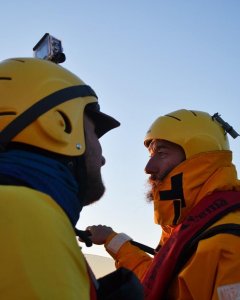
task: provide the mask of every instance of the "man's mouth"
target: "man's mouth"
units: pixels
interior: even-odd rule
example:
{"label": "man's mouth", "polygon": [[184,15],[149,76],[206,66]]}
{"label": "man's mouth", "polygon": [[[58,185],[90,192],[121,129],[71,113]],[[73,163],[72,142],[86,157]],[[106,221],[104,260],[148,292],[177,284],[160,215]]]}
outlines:
{"label": "man's mouth", "polygon": [[157,177],[156,175],[151,175],[148,180],[148,182],[152,187],[153,188],[157,186],[160,182],[160,181]]}

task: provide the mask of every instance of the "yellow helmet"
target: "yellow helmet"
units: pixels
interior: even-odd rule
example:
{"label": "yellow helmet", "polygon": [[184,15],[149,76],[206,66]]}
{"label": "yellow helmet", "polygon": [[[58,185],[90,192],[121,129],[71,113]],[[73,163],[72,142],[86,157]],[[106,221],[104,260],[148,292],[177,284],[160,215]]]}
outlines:
{"label": "yellow helmet", "polygon": [[118,121],[111,117],[101,112],[95,92],[78,77],[63,67],[49,61],[33,58],[13,58],[5,60],[0,63],[0,145],[3,149],[10,142],[18,142],[30,145],[53,152],[69,156],[78,156],[83,154],[85,150],[85,145],[83,115],[85,110],[89,114],[94,121],[97,135],[100,137],[108,131],[120,125]]}
{"label": "yellow helmet", "polygon": [[157,118],[148,131],[145,137],[144,143],[147,148],[152,139],[161,139],[169,141],[179,145],[184,149],[186,157],[187,158],[199,153],[220,150],[229,150],[229,142],[225,130],[214,117],[205,112],[199,111],[194,111],[182,109],[170,113],[164,116]]}

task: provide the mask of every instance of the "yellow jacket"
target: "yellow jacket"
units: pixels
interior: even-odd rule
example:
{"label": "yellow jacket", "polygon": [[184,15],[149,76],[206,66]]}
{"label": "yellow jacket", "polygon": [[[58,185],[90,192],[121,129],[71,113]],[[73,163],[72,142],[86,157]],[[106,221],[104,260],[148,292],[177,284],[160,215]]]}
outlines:
{"label": "yellow jacket", "polygon": [[[219,234],[207,239],[200,241],[195,252],[182,269],[171,284],[169,291],[168,299],[177,300],[213,300],[238,299],[229,297],[240,294],[240,238],[236,236],[228,234]],[[232,162],[231,151],[216,151],[197,155],[185,161],[174,169],[159,185],[154,195],[154,201],[155,223],[162,225],[162,233],[161,244],[163,245],[168,239],[174,227],[172,223],[176,216],[174,214],[173,201],[161,201],[161,191],[171,190],[172,187],[171,178],[176,175],[182,173],[182,186],[185,204],[181,209],[177,224],[180,224],[194,206],[204,197],[215,191],[240,190],[240,184],[237,178],[236,170]],[[124,266],[134,271],[137,276],[142,280],[153,258],[129,243],[131,242],[127,242],[122,245],[117,253],[109,252],[114,257],[117,267]],[[228,223],[240,224],[240,211],[236,211],[228,214],[212,226]],[[113,236],[111,236],[107,241],[105,245],[108,251],[107,246]]]}
{"label": "yellow jacket", "polygon": [[47,195],[26,187],[0,186],[0,238],[1,242],[0,253],[1,262],[0,271],[0,291],[1,299],[8,300],[20,299],[29,300],[49,300],[58,299],[65,300],[90,300],[90,286],[86,263],[77,243],[74,231],[66,215],[59,205]]}

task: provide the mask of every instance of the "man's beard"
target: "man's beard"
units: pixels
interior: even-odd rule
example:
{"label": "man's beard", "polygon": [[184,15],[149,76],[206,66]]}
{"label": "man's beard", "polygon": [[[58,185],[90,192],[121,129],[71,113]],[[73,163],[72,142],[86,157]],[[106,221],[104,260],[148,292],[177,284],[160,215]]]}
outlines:
{"label": "man's beard", "polygon": [[154,192],[156,188],[160,182],[159,180],[151,179],[151,177],[150,177],[147,182],[147,187],[148,189],[146,193],[146,198],[147,202],[151,203],[154,199]]}
{"label": "man's beard", "polygon": [[103,195],[105,191],[105,187],[103,183],[100,171],[99,172],[98,174],[87,174],[86,184],[85,189],[84,201],[83,205],[85,206],[93,203],[99,200]]}
{"label": "man's beard", "polygon": [[146,201],[150,203],[151,202],[154,200],[153,194],[152,190],[148,190],[145,195],[146,197]]}
{"label": "man's beard", "polygon": [[156,177],[155,175],[151,175],[149,178],[147,183],[148,183],[149,190],[146,193],[146,198],[147,202],[152,202],[154,199],[154,192],[155,190],[164,179],[172,170],[172,168],[168,168],[161,176],[162,177]]}
{"label": "man's beard", "polygon": [[161,184],[163,179],[168,175],[171,170],[166,170],[166,172],[160,177],[162,178],[158,178],[152,174],[149,178],[147,182],[148,187],[148,191],[146,193],[146,198],[147,202],[151,202],[154,201],[154,194],[156,189],[158,188],[159,184]]}

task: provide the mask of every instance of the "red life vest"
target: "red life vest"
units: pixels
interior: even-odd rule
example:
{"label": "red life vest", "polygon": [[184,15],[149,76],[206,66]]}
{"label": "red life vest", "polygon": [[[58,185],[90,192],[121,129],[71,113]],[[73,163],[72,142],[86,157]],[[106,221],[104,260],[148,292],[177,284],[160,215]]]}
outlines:
{"label": "red life vest", "polygon": [[232,191],[223,191],[221,192],[216,192],[202,199],[191,211],[184,221],[175,228],[171,236],[168,240],[155,256],[153,262],[143,280],[144,291],[146,300],[157,300],[166,299],[166,293],[171,282],[174,277],[180,270],[179,262],[183,261],[186,262],[185,256],[186,252],[190,253],[189,249],[194,240],[199,241],[198,237],[209,227],[225,215],[234,210],[240,209],[240,192]]}

